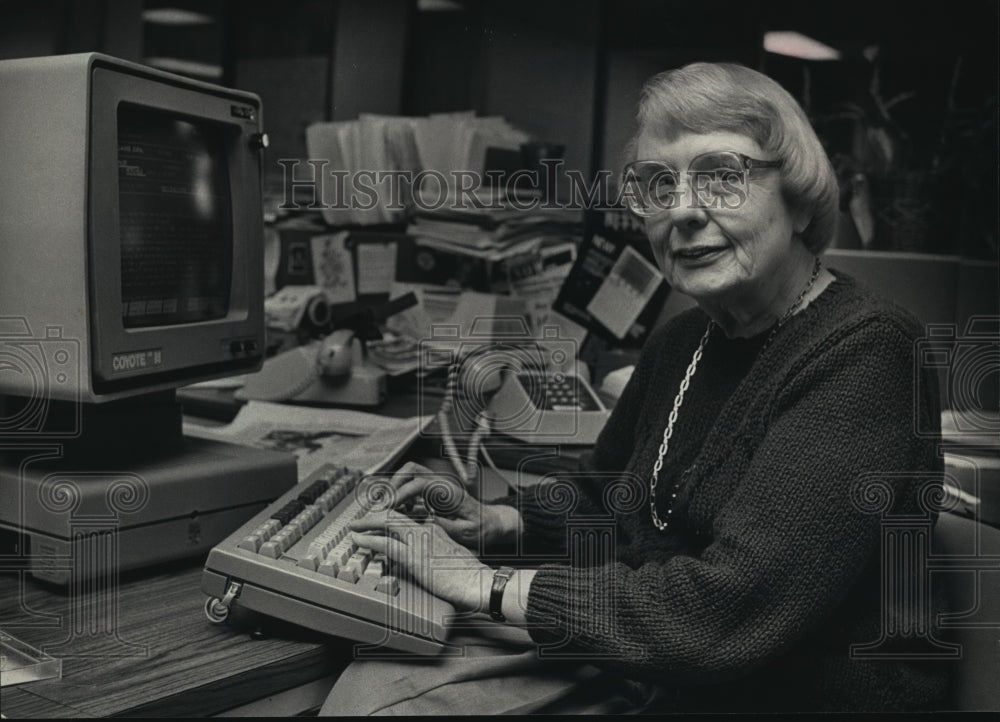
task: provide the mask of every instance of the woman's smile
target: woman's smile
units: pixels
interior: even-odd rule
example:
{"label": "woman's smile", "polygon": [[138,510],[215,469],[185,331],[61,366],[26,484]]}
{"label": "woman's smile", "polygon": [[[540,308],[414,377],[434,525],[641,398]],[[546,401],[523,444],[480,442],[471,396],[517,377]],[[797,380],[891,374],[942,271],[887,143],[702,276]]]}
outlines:
{"label": "woman's smile", "polygon": [[709,265],[715,262],[724,253],[728,251],[730,247],[727,245],[700,245],[683,246],[670,252],[671,257],[675,263],[690,267]]}

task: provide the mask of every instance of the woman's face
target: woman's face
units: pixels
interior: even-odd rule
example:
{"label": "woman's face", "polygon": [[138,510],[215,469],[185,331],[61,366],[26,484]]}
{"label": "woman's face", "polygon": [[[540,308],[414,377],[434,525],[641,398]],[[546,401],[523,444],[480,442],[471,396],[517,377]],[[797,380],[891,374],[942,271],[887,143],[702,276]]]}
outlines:
{"label": "woman's face", "polygon": [[734,151],[758,160],[773,160],[751,138],[731,132],[711,132],[704,134],[684,134],[668,142],[644,132],[639,136],[637,159],[663,161],[679,172],[679,194],[674,205],[645,220],[646,231],[659,265],[671,287],[698,300],[726,301],[727,296],[737,300],[746,294],[763,293],[782,276],[783,266],[792,260],[793,231],[802,229],[806,223],[797,223],[782,196],[778,169],[761,169],[754,171],[744,189],[746,195],[730,196],[721,203],[705,203],[703,194],[693,195],[687,170],[692,159],[707,152]]}

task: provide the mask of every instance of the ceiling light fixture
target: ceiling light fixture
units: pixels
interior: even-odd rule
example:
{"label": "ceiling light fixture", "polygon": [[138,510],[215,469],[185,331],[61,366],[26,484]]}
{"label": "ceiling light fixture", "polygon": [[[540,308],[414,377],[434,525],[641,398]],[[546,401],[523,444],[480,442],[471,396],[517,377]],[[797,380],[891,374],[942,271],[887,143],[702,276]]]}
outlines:
{"label": "ceiling light fixture", "polygon": [[841,59],[841,53],[835,49],[819,41],[795,31],[769,31],[764,34],[764,49],[772,53],[808,60],[828,61]]}

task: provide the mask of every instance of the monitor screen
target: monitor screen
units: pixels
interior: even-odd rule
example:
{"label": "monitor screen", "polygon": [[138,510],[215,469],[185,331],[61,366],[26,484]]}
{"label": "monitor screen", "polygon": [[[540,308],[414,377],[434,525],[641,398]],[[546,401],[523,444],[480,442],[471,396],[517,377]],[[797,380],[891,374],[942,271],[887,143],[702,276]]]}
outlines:
{"label": "monitor screen", "polygon": [[126,329],[214,320],[226,317],[230,303],[232,257],[232,211],[225,127],[204,119],[185,118],[169,112],[122,102],[118,108],[118,185],[121,256],[121,316]]}

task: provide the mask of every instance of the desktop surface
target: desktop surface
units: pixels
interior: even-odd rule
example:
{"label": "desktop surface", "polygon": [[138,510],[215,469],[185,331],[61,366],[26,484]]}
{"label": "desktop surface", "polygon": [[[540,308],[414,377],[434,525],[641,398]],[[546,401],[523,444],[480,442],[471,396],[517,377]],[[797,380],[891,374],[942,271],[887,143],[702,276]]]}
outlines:
{"label": "desktop surface", "polygon": [[[202,609],[204,597],[199,588],[203,560],[199,558],[124,578],[111,597],[103,594],[69,595],[55,592],[51,587],[26,578],[22,571],[0,575],[0,607],[4,608],[3,628],[34,647],[62,660],[62,678],[3,688],[0,711],[5,717],[200,716],[215,714],[334,673],[342,669],[350,658],[350,646],[338,639],[309,634],[290,626],[263,619],[264,639],[256,631],[254,619],[243,619],[238,626],[217,627],[206,622]],[[111,602],[115,615],[109,619],[101,613]]]}
{"label": "desktop surface", "polygon": [[[198,716],[233,714],[280,716],[315,712],[336,676],[353,658],[354,641],[316,632],[240,608],[222,625],[212,625],[205,616],[206,593],[201,589],[206,559],[201,555],[123,574],[117,585],[111,582],[68,590],[30,578],[26,565],[6,564],[0,578],[0,626],[22,641],[62,661],[62,677],[3,688],[0,711],[5,717]],[[508,494],[511,484],[536,483],[538,476],[560,468],[576,468],[578,448],[562,455],[556,446],[520,444],[495,437],[485,445],[502,465],[518,469],[518,459],[532,460],[519,471],[498,472],[483,465],[484,496],[492,498]],[[426,436],[419,438],[405,458],[446,473],[452,469],[442,455],[441,438]],[[416,397],[397,394],[380,412],[404,417],[415,412]]]}

